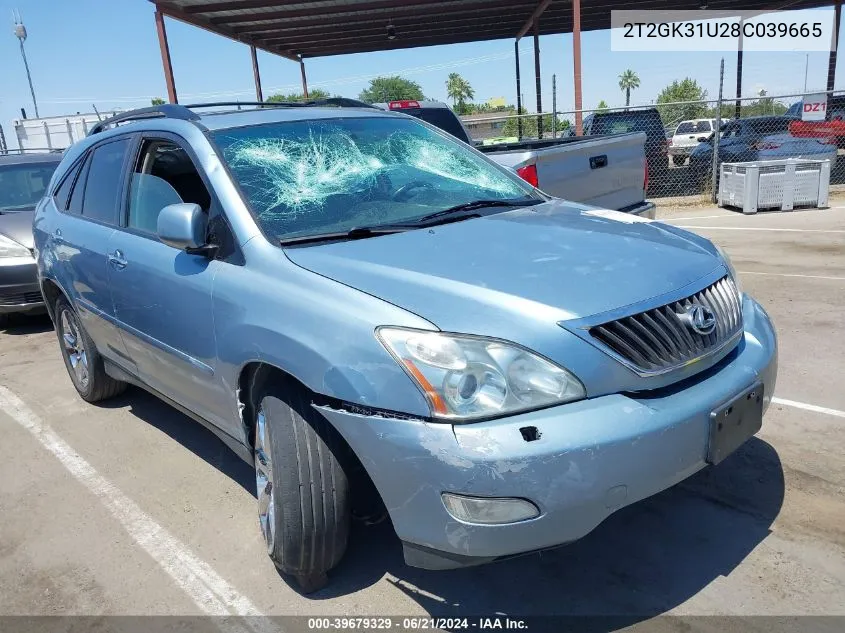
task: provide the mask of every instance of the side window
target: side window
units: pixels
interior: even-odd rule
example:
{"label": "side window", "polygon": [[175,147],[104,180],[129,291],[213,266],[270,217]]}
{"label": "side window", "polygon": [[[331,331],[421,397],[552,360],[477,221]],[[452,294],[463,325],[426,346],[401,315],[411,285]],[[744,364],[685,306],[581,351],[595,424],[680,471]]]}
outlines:
{"label": "side window", "polygon": [[208,214],[211,201],[211,197],[196,167],[186,151],[174,142],[167,140],[146,140],[143,144],[136,164],[133,171],[130,190],[127,226],[144,232],[156,233],[159,212],[167,205],[185,202],[197,204]]}
{"label": "side window", "polygon": [[61,183],[53,193],[56,206],[60,211],[64,211],[68,209],[72,189],[75,181],[83,165],[84,161],[80,160],[67,173]]}
{"label": "side window", "polygon": [[130,143],[130,139],[122,139],[96,147],[93,151],[87,169],[87,177],[82,208],[82,216],[117,225],[119,200],[123,182],[122,177],[124,161]]}

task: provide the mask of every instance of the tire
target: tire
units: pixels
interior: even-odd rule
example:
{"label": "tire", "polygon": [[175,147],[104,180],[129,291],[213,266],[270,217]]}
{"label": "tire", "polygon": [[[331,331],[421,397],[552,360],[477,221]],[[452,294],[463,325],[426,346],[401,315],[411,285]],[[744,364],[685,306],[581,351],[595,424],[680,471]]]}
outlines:
{"label": "tire", "polygon": [[8,325],[9,321],[9,315],[4,313],[5,314],[0,314],[0,329],[6,329]]}
{"label": "tire", "polygon": [[122,393],[128,385],[112,378],[106,374],[102,358],[69,303],[62,297],[56,301],[54,313],[55,317],[55,327],[63,359],[70,378],[81,398],[90,403],[102,401]]}
{"label": "tire", "polygon": [[254,451],[259,511],[259,521],[269,555],[279,570],[295,577],[303,593],[314,592],[327,584],[327,572],[341,560],[347,545],[351,514],[350,491],[347,475],[341,461],[346,447],[332,426],[312,407],[302,388],[282,389],[277,387],[266,389],[255,410],[255,436]]}
{"label": "tire", "polygon": [[686,156],[674,155],[670,158],[672,158],[672,163],[676,166],[682,166],[686,161]]}

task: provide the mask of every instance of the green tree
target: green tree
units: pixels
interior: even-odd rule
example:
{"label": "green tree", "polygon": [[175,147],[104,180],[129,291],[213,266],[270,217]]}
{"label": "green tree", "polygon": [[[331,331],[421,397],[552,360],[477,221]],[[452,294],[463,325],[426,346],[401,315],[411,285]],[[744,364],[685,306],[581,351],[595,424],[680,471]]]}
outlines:
{"label": "green tree", "polygon": [[607,104],[604,100],[601,100],[598,105],[596,109],[597,112],[604,112],[608,111],[609,108]]}
{"label": "green tree", "polygon": [[514,105],[499,105],[492,107],[487,103],[477,103],[467,102],[464,106],[465,111],[461,114],[472,114],[495,113],[501,112],[506,113],[514,111]]}
{"label": "green tree", "polygon": [[372,79],[368,87],[360,93],[359,99],[367,103],[386,102],[396,100],[424,100],[424,95],[421,86],[417,83],[411,80],[405,79],[399,76],[383,76]]}
{"label": "green tree", "polygon": [[[289,102],[298,102],[305,101],[304,93],[300,92],[293,92],[295,93],[284,94],[280,93],[269,96],[266,100],[266,102],[274,103]],[[327,91],[317,88],[315,89],[309,90],[308,100],[319,100],[329,98],[331,95]]]}
{"label": "green tree", "polygon": [[453,102],[453,109],[459,114],[467,114],[466,101],[474,98],[474,91],[469,82],[457,73],[450,73],[446,81],[447,95]]}
{"label": "green tree", "polygon": [[[536,138],[538,135],[536,116],[521,117],[522,125],[522,138]],[[518,136],[519,127],[517,118],[510,118],[505,121],[502,131],[502,136]],[[551,135],[553,127],[553,114],[545,114],[542,119],[544,138]],[[557,127],[558,133],[567,127],[558,122]],[[521,114],[528,114],[527,109],[523,108],[520,111]],[[508,113],[509,114],[515,114],[515,109]]]}
{"label": "green tree", "polygon": [[771,115],[781,115],[785,113],[788,107],[768,96],[765,90],[761,89],[758,94],[760,98],[746,105],[742,104],[742,116]]}
{"label": "green tree", "polygon": [[703,118],[708,112],[707,104],[703,103],[707,96],[707,92],[694,80],[688,77],[680,81],[676,80],[660,92],[657,99],[657,108],[664,124],[671,127],[677,125],[680,121],[692,119]]}
{"label": "green tree", "polygon": [[157,106],[162,105],[166,103],[165,100],[159,97],[155,97],[151,99],[151,105],[153,106]]}
{"label": "green tree", "polygon": [[637,88],[640,86],[640,80],[637,74],[633,70],[629,69],[619,75],[619,88],[625,93],[626,101],[626,107],[630,106],[630,91]]}

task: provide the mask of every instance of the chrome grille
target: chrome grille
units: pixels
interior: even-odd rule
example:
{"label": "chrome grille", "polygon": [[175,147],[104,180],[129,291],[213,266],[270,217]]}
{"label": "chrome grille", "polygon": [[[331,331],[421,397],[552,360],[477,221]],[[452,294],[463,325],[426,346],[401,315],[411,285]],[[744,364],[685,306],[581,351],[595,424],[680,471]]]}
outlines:
{"label": "chrome grille", "polygon": [[[624,362],[642,374],[659,374],[715,352],[734,339],[743,327],[740,297],[736,287],[731,279],[727,276],[704,289],[678,301],[590,328],[590,334]],[[715,315],[715,327],[710,334],[700,334],[691,328],[682,317],[690,307],[697,304],[707,308]]]}
{"label": "chrome grille", "polygon": [[43,301],[41,293],[36,291],[37,292],[33,292],[5,295],[0,296],[0,305],[7,306],[11,306],[32,303],[38,303]]}

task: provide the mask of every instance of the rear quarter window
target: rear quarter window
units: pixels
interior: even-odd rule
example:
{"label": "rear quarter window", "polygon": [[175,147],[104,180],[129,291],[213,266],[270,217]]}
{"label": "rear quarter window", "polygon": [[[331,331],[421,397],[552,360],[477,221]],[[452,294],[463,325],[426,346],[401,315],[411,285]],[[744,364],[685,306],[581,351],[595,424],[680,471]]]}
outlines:
{"label": "rear quarter window", "polygon": [[64,211],[68,209],[72,190],[78,175],[84,164],[84,160],[79,160],[67,173],[62,180],[60,184],[54,192],[54,198],[57,209]]}

